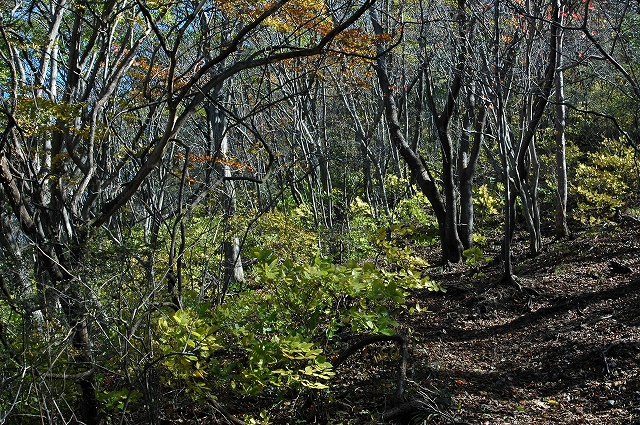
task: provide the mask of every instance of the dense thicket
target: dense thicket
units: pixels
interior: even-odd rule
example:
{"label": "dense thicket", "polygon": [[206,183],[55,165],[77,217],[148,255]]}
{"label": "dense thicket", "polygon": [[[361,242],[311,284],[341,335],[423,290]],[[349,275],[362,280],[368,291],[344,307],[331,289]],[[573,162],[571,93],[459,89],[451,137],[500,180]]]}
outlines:
{"label": "dense thicket", "polygon": [[397,312],[406,310],[404,292],[413,287],[443,290],[428,278],[428,265],[415,251],[420,245],[439,244],[443,264],[482,261],[483,233],[503,225],[504,282],[517,285],[510,263],[510,242],[519,224],[529,233],[531,255],[540,253],[544,228],[554,228],[558,237],[569,236],[572,226],[609,220],[635,211],[639,181],[636,160],[640,145],[640,10],[636,1],[496,0],[492,2],[425,0],[403,2],[288,0],[266,3],[247,1],[33,1],[29,3],[3,1],[0,22],[0,186],[0,362],[0,422],[101,423],[160,423],[167,405],[182,400],[206,400],[214,409],[225,410],[215,399],[220,392],[284,397],[294,392],[331,388],[334,366],[326,354],[339,354],[335,342],[346,335],[395,335]]}

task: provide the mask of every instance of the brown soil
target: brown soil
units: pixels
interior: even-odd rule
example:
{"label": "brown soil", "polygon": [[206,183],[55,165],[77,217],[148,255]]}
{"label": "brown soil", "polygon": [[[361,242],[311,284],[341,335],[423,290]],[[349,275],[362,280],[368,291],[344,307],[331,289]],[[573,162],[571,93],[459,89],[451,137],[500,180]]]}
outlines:
{"label": "brown soil", "polygon": [[[540,255],[528,259],[526,235],[516,242],[514,264],[519,282],[540,294],[530,297],[527,292],[497,282],[500,277],[500,265],[485,265],[473,270],[468,266],[432,275],[450,289],[445,295],[426,291],[413,293],[411,305],[420,304],[422,312],[404,316],[402,327],[408,334],[411,357],[407,397],[428,398],[458,423],[479,424],[640,424],[640,226],[633,221],[623,225],[607,225],[583,231],[570,240],[558,241],[547,239]],[[302,415],[310,423],[379,423],[381,414],[390,407],[395,384],[394,372],[397,362],[397,347],[389,346],[372,346],[339,371],[338,383],[328,401],[309,404]],[[452,423],[433,414],[429,421],[427,408],[422,415],[416,414],[408,423]],[[492,247],[485,247],[488,254],[497,256],[498,242]]]}
{"label": "brown soil", "polygon": [[607,226],[582,233],[574,240],[555,243],[547,240],[545,252],[529,260],[524,252],[516,256],[516,270],[521,283],[536,290],[540,295],[531,298],[524,292],[510,287],[489,285],[500,276],[495,268],[488,267],[480,270],[486,276],[469,278],[459,273],[442,274],[439,279],[461,290],[436,300],[431,296],[428,305],[432,311],[413,318],[415,350],[424,354],[421,363],[430,369],[428,385],[447,390],[451,397],[451,406],[459,419],[475,424],[640,424],[640,232],[637,227]]}

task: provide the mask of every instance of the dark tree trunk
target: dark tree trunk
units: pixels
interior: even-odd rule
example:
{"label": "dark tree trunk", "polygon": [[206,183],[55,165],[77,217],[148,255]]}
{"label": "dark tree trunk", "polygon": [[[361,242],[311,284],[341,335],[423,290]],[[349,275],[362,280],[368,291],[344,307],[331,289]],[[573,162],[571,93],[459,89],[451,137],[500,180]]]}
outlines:
{"label": "dark tree trunk", "polygon": [[390,85],[386,71],[383,56],[377,62],[375,69],[381,89],[383,93],[383,98],[389,135],[392,142],[407,165],[416,183],[422,192],[427,198],[432,206],[439,226],[441,244],[443,251],[443,260],[448,261],[459,261],[459,256],[454,256],[449,259],[448,245],[449,247],[446,231],[446,216],[445,205],[439,190],[418,154],[411,149],[402,132],[399,122],[397,108]]}
{"label": "dark tree trunk", "polygon": [[[73,359],[76,365],[84,372],[78,382],[80,391],[79,404],[82,419],[85,423],[98,424],[102,421],[96,393],[91,348],[92,344],[87,321],[87,313],[82,294],[74,289],[75,277],[68,272],[74,269],[69,256],[75,264],[82,260],[86,234],[76,234],[75,248],[67,252],[61,248],[66,245],[62,236],[61,220],[53,218],[61,214],[61,207],[40,213],[37,218],[41,221],[36,223],[31,212],[26,204],[11,172],[4,152],[0,150],[0,184],[5,188],[5,194],[22,230],[39,249],[36,256],[36,266],[46,273],[51,282],[51,286],[59,293],[59,302],[72,334],[72,344],[77,354]],[[54,199],[52,205],[63,205],[58,200]]]}
{"label": "dark tree trunk", "polygon": [[445,200],[445,227],[444,234],[445,257],[449,262],[457,263],[462,260],[463,245],[458,235],[458,221],[457,202],[455,188],[454,172],[455,166],[453,162],[452,147],[452,142],[447,129],[446,133],[438,131],[441,141],[445,139],[447,144],[443,143],[443,150],[442,161],[443,165],[442,170],[443,189]]}
{"label": "dark tree trunk", "polygon": [[[550,50],[544,76],[539,86],[539,94],[534,98],[530,117],[526,122],[525,128],[518,148],[515,169],[516,185],[524,207],[526,211],[529,229],[531,233],[531,243],[530,250],[533,255],[538,254],[541,248],[541,241],[538,204],[537,206],[537,181],[538,163],[534,144],[535,134],[549,99],[555,81],[558,52],[557,48],[560,34],[560,2],[557,0],[553,2],[552,19],[550,31]],[[534,175],[532,179],[532,185],[529,181],[529,170],[527,159],[533,165]]]}
{"label": "dark tree trunk", "polygon": [[[441,115],[435,117],[437,130],[442,151],[443,171],[442,175],[444,190],[444,199],[425,165],[423,160],[407,141],[399,124],[398,111],[393,91],[386,70],[386,56],[380,48],[380,55],[375,65],[375,69],[379,85],[383,94],[383,98],[389,135],[392,142],[407,165],[416,184],[429,201],[433,209],[438,223],[444,262],[459,263],[462,258],[462,244],[458,236],[457,225],[457,204],[455,190],[453,155],[453,149],[448,127],[453,114],[462,79],[462,72],[464,65],[462,61],[457,65],[455,74],[444,109]],[[429,82],[426,86],[427,101],[431,110],[435,110],[434,102]],[[376,18],[374,10],[371,19],[376,33],[381,35],[382,29]],[[460,0],[460,4],[464,5],[464,0]]]}

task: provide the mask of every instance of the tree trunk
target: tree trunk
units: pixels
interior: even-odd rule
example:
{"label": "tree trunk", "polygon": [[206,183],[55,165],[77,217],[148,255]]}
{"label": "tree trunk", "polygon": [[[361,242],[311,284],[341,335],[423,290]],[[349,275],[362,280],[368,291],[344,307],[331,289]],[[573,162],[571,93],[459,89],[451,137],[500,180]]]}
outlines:
{"label": "tree trunk", "polygon": [[[539,254],[541,247],[541,239],[537,196],[538,162],[534,142],[536,132],[548,101],[555,81],[558,53],[557,49],[561,24],[560,1],[558,0],[553,3],[552,12],[552,18],[550,30],[550,49],[544,75],[532,103],[531,110],[531,115],[526,117],[523,125],[524,129],[518,149],[515,168],[516,186],[520,196],[531,235],[530,251],[532,255]],[[533,167],[534,174],[529,182],[529,165]]]}
{"label": "tree trunk", "polygon": [[[239,239],[234,235],[229,222],[236,215],[236,190],[234,181],[230,179],[232,174],[231,169],[227,162],[230,157],[230,146],[228,134],[226,115],[213,101],[205,109],[207,113],[209,146],[215,146],[214,158],[219,159],[214,166],[217,178],[223,182],[224,188],[221,201],[225,222],[224,238],[221,247],[223,257],[222,264],[222,289],[217,302],[223,302],[230,284],[239,281],[244,281],[244,275],[240,251]],[[229,93],[223,94],[223,85],[214,88],[212,95],[220,103],[229,103]]]}
{"label": "tree trunk", "polygon": [[446,90],[447,96],[442,111],[438,110],[434,96],[434,92],[436,88],[431,75],[428,61],[424,62],[423,69],[425,80],[425,97],[426,103],[433,117],[441,150],[442,162],[442,169],[441,178],[443,182],[443,193],[445,200],[445,220],[444,237],[445,257],[448,261],[456,263],[462,260],[463,245],[458,234],[458,200],[456,194],[456,180],[457,165],[454,158],[454,146],[450,129],[450,124],[458,105],[466,66],[468,46],[467,36],[473,31],[469,28],[466,10],[466,0],[457,0],[457,19],[459,27],[458,39],[461,43],[458,47],[459,53],[452,71],[453,76]]}
{"label": "tree trunk", "polygon": [[502,160],[504,172],[504,218],[504,234],[502,247],[503,279],[508,282],[513,280],[513,272],[511,258],[511,250],[512,238],[515,222],[515,205],[514,194],[512,189],[511,168],[507,157],[510,144],[508,133],[503,130],[499,130],[500,143],[502,143]]}
{"label": "tree trunk", "polygon": [[238,282],[244,282],[244,272],[240,252],[240,243],[239,238],[235,237],[232,241],[227,241],[223,242],[224,256],[225,260],[224,269],[225,273],[224,278],[225,287],[223,289],[223,294],[226,293],[227,287],[229,283]]}
{"label": "tree trunk", "polygon": [[[457,205],[455,197],[455,186],[453,176],[452,151],[451,142],[448,132],[448,123],[454,109],[455,100],[461,84],[461,75],[457,74],[443,113],[436,123],[443,152],[443,160],[444,200],[428,169],[425,167],[423,159],[411,148],[402,131],[398,117],[398,110],[386,70],[386,56],[379,47],[380,55],[374,67],[378,78],[379,86],[382,92],[389,137],[408,167],[414,180],[433,208],[438,224],[444,262],[460,262],[462,255],[462,246],[457,233]],[[376,34],[382,34],[382,29],[376,18],[375,11],[371,11],[371,18]],[[432,97],[429,93],[428,98]]]}
{"label": "tree trunk", "polygon": [[444,132],[439,130],[440,139],[443,146],[442,165],[443,163],[442,171],[443,189],[445,200],[445,227],[444,231],[445,239],[444,243],[445,249],[445,257],[449,262],[458,263],[462,260],[463,245],[458,235],[458,217],[457,206],[458,206],[455,189],[454,171],[455,167],[453,161],[451,136],[448,131]]}
{"label": "tree trunk", "polygon": [[445,205],[437,186],[431,177],[429,172],[425,167],[423,162],[416,152],[412,150],[403,135],[398,119],[397,107],[395,102],[386,71],[383,57],[378,59],[375,69],[382,92],[389,137],[408,167],[419,188],[428,199],[433,208],[440,231],[440,239],[443,252],[443,259],[446,261],[455,261],[457,256],[449,258],[448,243],[446,232],[446,216]]}
{"label": "tree trunk", "polygon": [[[500,0],[496,0],[494,6],[494,24],[495,32],[494,41],[495,45],[494,56],[494,68],[495,102],[497,109],[494,114],[497,128],[497,135],[503,172],[504,198],[504,231],[502,249],[502,273],[501,282],[514,282],[511,258],[511,245],[515,214],[513,196],[511,170],[512,157],[514,153],[504,103],[504,90],[503,83],[509,69],[508,64],[512,64],[513,60],[508,56],[506,62],[507,66],[501,67],[499,44],[500,36]],[[513,48],[508,52],[513,55]]]}
{"label": "tree trunk", "polygon": [[[566,136],[565,132],[566,124],[567,109],[565,105],[564,90],[564,76],[562,68],[563,64],[562,56],[564,31],[560,26],[557,42],[556,60],[558,69],[555,82],[556,112],[555,128],[556,132],[555,138],[556,146],[555,154],[556,162],[557,194],[556,200],[555,233],[558,238],[569,236],[570,232],[568,227],[567,218],[568,186],[566,155]],[[562,24],[562,15],[559,22]]]}
{"label": "tree trunk", "polygon": [[[373,121],[368,126],[366,130],[362,121],[358,115],[355,105],[355,101],[352,95],[348,95],[340,88],[340,94],[344,104],[353,120],[357,141],[358,141],[363,159],[363,192],[368,203],[376,209],[381,204],[384,208],[386,215],[390,216],[391,212],[390,210],[385,187],[383,171],[385,167],[380,158],[375,155],[369,146],[371,140],[374,132],[381,120],[384,113],[384,106],[380,107]],[[373,197],[371,195],[373,191],[372,164],[375,168],[375,176],[379,186],[380,200],[376,205],[372,204]]]}
{"label": "tree trunk", "polygon": [[[458,161],[460,217],[458,232],[464,248],[469,250],[473,245],[474,216],[473,195],[473,179],[484,137],[484,129],[486,122],[487,110],[484,104],[480,105],[476,116],[476,104],[474,91],[476,85],[472,83],[469,88],[469,92],[467,96],[465,114],[463,120],[463,129],[458,156]],[[473,133],[473,145],[471,145],[471,136]],[[475,120],[475,127],[471,122]]]}

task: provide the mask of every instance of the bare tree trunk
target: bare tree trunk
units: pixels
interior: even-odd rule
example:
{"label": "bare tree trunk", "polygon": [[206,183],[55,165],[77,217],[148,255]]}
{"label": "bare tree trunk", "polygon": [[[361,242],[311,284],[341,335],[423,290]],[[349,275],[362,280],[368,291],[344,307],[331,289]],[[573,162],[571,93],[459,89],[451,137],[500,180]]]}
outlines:
{"label": "bare tree trunk", "polygon": [[[557,66],[556,61],[558,56],[557,49],[559,39],[560,21],[560,1],[556,0],[553,4],[552,11],[552,18],[550,26],[550,50],[543,77],[536,94],[532,101],[530,116],[526,116],[523,126],[524,129],[518,149],[515,168],[516,172],[516,186],[523,204],[525,215],[531,236],[530,251],[534,256],[541,251],[541,237],[537,196],[538,170],[537,155],[535,151],[535,135],[551,93],[554,84]],[[528,165],[532,167],[534,172],[530,181]]]}
{"label": "bare tree trunk", "polygon": [[369,146],[369,142],[372,138],[375,131],[381,121],[384,111],[384,106],[380,107],[373,121],[369,124],[367,130],[358,114],[355,105],[355,101],[352,95],[348,95],[340,88],[340,94],[344,104],[353,120],[356,136],[359,143],[361,152],[363,159],[363,190],[368,203],[372,205],[372,199],[371,194],[373,190],[372,174],[371,165],[375,165],[375,175],[378,182],[381,198],[381,202],[387,216],[391,215],[385,187],[383,171],[384,167],[381,158],[376,157]]}
{"label": "bare tree trunk", "polygon": [[[172,226],[170,248],[169,248],[168,271],[167,275],[168,283],[168,293],[172,296],[172,301],[177,309],[182,309],[183,275],[182,276],[183,258],[186,241],[186,235],[184,211],[184,193],[189,166],[191,152],[189,147],[185,145],[185,155],[180,184],[178,192],[178,209]],[[176,252],[178,233],[180,233],[180,243]]]}
{"label": "bare tree trunk", "polygon": [[530,252],[535,255],[541,252],[542,246],[541,224],[540,219],[540,212],[538,192],[539,186],[540,164],[539,159],[537,154],[537,150],[534,138],[530,144],[529,151],[530,161],[530,165],[533,171],[530,184],[531,202],[529,209],[531,215],[530,220],[532,228],[530,239]]}
{"label": "bare tree trunk", "polygon": [[397,109],[386,71],[384,62],[384,58],[379,58],[375,68],[383,94],[389,137],[403,159],[407,164],[419,188],[425,195],[431,204],[434,210],[440,231],[440,239],[443,252],[443,259],[446,261],[455,261],[455,258],[448,258],[448,248],[446,232],[446,216],[445,205],[440,193],[428,170],[426,169],[422,160],[411,148],[405,139],[399,123]]}
{"label": "bare tree trunk", "polygon": [[[224,282],[244,282],[244,272],[240,252],[240,243],[239,238],[235,237],[232,241],[227,241],[223,242],[224,255],[225,261],[224,267],[225,273],[224,278]],[[226,286],[222,292],[226,292]]]}
{"label": "bare tree trunk", "polygon": [[333,189],[330,170],[329,167],[329,159],[327,141],[326,139],[322,139],[316,143],[316,154],[318,161],[321,186],[324,193],[324,200],[326,203],[323,208],[323,214],[325,222],[325,226],[330,229],[333,227],[333,204],[332,193]]}
{"label": "bare tree trunk", "polygon": [[498,139],[500,146],[502,163],[504,175],[504,232],[502,248],[503,280],[510,283],[514,282],[513,268],[511,259],[512,243],[512,238],[515,222],[515,195],[513,189],[512,169],[510,165],[511,161],[509,157],[513,149],[502,100],[502,94],[499,93],[497,117],[498,123]]}
{"label": "bare tree trunk", "polygon": [[[398,115],[398,110],[388,77],[386,69],[386,54],[381,54],[376,63],[375,68],[378,79],[379,86],[382,92],[386,115],[389,137],[409,169],[416,183],[431,205],[437,219],[444,262],[458,263],[462,258],[462,245],[457,233],[457,204],[455,196],[455,186],[453,176],[453,167],[452,143],[448,130],[449,120],[453,113],[455,103],[461,82],[461,74],[457,73],[453,83],[443,112],[436,122],[442,150],[444,193],[444,199],[420,155],[413,150],[405,138],[400,125]],[[371,19],[376,33],[381,35],[382,29],[375,15],[375,11],[371,11]],[[433,99],[429,91],[429,84],[427,84],[427,101],[433,105]],[[461,72],[460,63],[456,70]]]}
{"label": "bare tree trunk", "polygon": [[[476,115],[475,84],[471,83],[469,89],[466,102],[466,109],[463,121],[463,133],[461,138],[458,156],[458,164],[460,207],[460,219],[458,232],[464,248],[469,250],[473,245],[474,216],[473,197],[473,180],[475,171],[484,137],[484,129],[486,122],[487,110],[484,104],[480,105]],[[473,145],[471,145],[471,139],[473,139]],[[472,125],[475,120],[475,126]]]}
{"label": "bare tree trunk", "polygon": [[[504,231],[502,249],[502,274],[501,281],[515,283],[511,259],[511,246],[515,215],[515,203],[512,187],[511,165],[514,153],[508,122],[505,109],[504,98],[505,94],[503,84],[510,65],[514,62],[508,55],[504,67],[499,66],[502,62],[500,56],[499,44],[500,40],[500,0],[496,0],[494,6],[494,26],[495,30],[494,41],[494,71],[495,101],[497,108],[495,115],[499,148],[503,171],[504,199]],[[512,49],[508,54],[514,54]]]}
{"label": "bare tree trunk", "polygon": [[366,142],[362,139],[360,142],[360,152],[362,160],[362,170],[363,176],[362,185],[362,189],[365,200],[369,205],[373,205],[372,188],[373,188],[372,179],[372,173],[371,168],[372,162],[368,155],[367,150]]}
{"label": "bare tree trunk", "polygon": [[443,145],[443,155],[442,159],[443,167],[442,171],[443,189],[445,200],[445,248],[446,246],[445,256],[449,262],[456,263],[460,262],[462,259],[463,246],[458,234],[458,213],[457,208],[458,204],[456,196],[454,174],[455,167],[453,158],[451,138],[447,131],[447,135],[441,134],[441,140],[446,137],[447,143]]}
{"label": "bare tree trunk", "polygon": [[[570,233],[567,221],[568,186],[566,155],[566,136],[565,132],[567,111],[564,94],[564,76],[562,68],[563,64],[562,56],[564,32],[560,26],[557,43],[556,60],[558,69],[555,82],[556,114],[555,127],[556,133],[555,137],[556,145],[555,155],[556,159],[556,167],[557,189],[555,224],[555,235],[560,238],[568,236]],[[559,21],[562,25],[562,14]]]}
{"label": "bare tree trunk", "polygon": [[[223,207],[225,220],[227,224],[236,215],[236,190],[234,181],[230,179],[231,175],[231,167],[227,164],[227,160],[230,156],[230,147],[226,123],[226,116],[219,108],[212,106],[213,110],[210,116],[213,132],[217,147],[217,157],[221,159],[217,167],[220,178],[224,180]],[[239,238],[231,233],[232,230],[228,225],[226,231],[228,237],[222,244],[223,258],[223,283],[219,301],[223,302],[226,293],[230,284],[244,281],[244,274],[240,252]]]}

